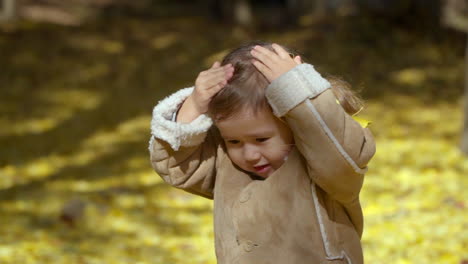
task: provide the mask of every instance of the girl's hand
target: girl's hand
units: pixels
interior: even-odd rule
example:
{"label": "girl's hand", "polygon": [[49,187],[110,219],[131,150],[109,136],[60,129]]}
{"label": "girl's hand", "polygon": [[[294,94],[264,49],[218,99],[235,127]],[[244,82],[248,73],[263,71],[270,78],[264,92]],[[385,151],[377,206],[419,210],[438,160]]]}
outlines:
{"label": "girl's hand", "polygon": [[233,66],[230,64],[221,67],[219,62],[216,61],[209,70],[200,72],[195,82],[195,87],[194,91],[191,96],[197,109],[200,114],[206,113],[208,109],[208,105],[214,95],[220,91],[227,83],[228,80],[232,77],[234,70]]}
{"label": "girl's hand", "polygon": [[255,59],[252,63],[267,79],[271,82],[283,74],[287,72],[296,66],[302,63],[300,56],[295,56],[294,58],[278,44],[272,44],[274,51],[270,51],[270,50],[264,47],[260,46],[255,46],[251,51],[251,53]]}
{"label": "girl's hand", "polygon": [[179,111],[177,118],[177,122],[188,123],[196,119],[199,115],[204,114],[208,111],[208,106],[213,96],[217,93],[226,85],[228,80],[233,76],[234,68],[230,63],[221,67],[219,62],[215,62],[210,69],[200,72],[195,82],[195,87],[193,92],[185,101]]}

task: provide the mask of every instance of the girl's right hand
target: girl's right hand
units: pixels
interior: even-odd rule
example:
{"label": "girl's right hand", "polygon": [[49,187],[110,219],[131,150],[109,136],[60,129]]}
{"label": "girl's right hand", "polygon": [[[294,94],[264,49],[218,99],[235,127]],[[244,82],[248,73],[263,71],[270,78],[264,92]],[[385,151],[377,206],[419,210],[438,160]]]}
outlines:
{"label": "girl's right hand", "polygon": [[201,72],[198,76],[195,82],[195,87],[194,91],[191,96],[198,111],[198,113],[203,114],[207,112],[209,103],[214,95],[220,91],[227,83],[228,80],[232,77],[234,70],[233,66],[230,64],[221,67],[219,62],[216,61],[210,69]]}
{"label": "girl's right hand", "polygon": [[177,122],[188,123],[196,119],[199,115],[204,114],[208,111],[208,106],[212,98],[226,85],[228,81],[233,75],[234,71],[234,67],[230,64],[225,65],[221,67],[219,62],[215,62],[210,69],[201,72],[198,76],[195,82],[195,87],[193,92],[185,101],[179,111],[177,118]]}

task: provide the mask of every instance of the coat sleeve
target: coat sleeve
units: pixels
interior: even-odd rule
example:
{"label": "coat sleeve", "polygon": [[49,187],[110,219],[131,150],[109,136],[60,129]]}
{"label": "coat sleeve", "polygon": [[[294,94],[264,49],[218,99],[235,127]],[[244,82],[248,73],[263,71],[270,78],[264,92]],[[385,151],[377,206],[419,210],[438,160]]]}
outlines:
{"label": "coat sleeve", "polygon": [[353,120],[337,102],[328,81],[320,76],[310,64],[300,64],[271,83],[266,92],[267,99],[275,115],[285,119],[293,132],[296,146],[307,162],[311,179],[336,200],[344,204],[354,203],[358,197],[362,186],[364,174],[367,169],[367,164],[375,152],[375,143],[371,133],[367,128],[362,128],[360,124]]}
{"label": "coat sleeve", "polygon": [[212,199],[216,172],[215,166],[216,160],[216,138],[212,128],[212,121],[207,115],[202,115],[188,124],[177,123],[174,118],[175,114],[183,102],[192,92],[194,88],[187,88],[181,90],[159,102],[154,109],[151,124],[151,135],[149,147],[152,167],[162,178],[166,182],[173,186],[204,197]]}

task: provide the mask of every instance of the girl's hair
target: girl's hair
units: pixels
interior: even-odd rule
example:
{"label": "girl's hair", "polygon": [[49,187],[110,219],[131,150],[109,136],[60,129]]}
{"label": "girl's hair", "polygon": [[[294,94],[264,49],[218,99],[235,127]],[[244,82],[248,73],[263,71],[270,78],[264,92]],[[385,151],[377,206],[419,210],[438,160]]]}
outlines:
{"label": "girl's hair", "polygon": [[[209,105],[208,114],[216,121],[226,120],[234,116],[242,110],[252,110],[255,114],[269,105],[265,96],[265,91],[270,82],[265,77],[252,63],[253,57],[250,52],[256,45],[262,46],[274,52],[272,47],[272,43],[262,42],[251,42],[233,50],[223,58],[221,65],[232,64],[234,68],[234,74],[223,89],[212,98]],[[351,90],[349,84],[337,77],[328,78],[333,92],[340,104],[348,114],[352,115],[360,111],[363,104],[362,100]],[[292,54],[289,49],[283,46],[286,51]]]}

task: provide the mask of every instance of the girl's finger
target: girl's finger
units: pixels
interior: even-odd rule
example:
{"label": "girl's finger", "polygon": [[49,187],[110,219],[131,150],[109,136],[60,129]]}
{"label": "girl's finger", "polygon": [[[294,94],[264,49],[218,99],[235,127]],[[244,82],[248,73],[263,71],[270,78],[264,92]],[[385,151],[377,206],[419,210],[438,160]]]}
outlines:
{"label": "girl's finger", "polygon": [[[216,68],[213,68],[213,67],[205,71],[203,75],[207,76],[209,75],[216,74],[224,72],[231,72],[235,69],[230,65],[231,64],[220,67],[222,66],[220,66]],[[215,66],[214,64],[213,66]]]}
{"label": "girl's finger", "polygon": [[256,60],[253,60],[252,63],[271,83],[272,79],[272,73],[270,69],[261,62]]}
{"label": "girl's finger", "polygon": [[214,95],[220,91],[221,89],[225,87],[226,83],[223,82],[223,83],[218,84],[213,87],[213,88],[209,91],[213,93],[213,95]]}
{"label": "girl's finger", "polygon": [[290,58],[290,57],[289,53],[284,50],[284,48],[283,48],[279,45],[275,43],[271,45],[273,46],[272,47],[278,55],[280,57],[284,59],[289,58]]}
{"label": "girl's finger", "polygon": [[[227,81],[228,79],[226,75],[219,75],[212,78],[205,80],[205,82],[203,84],[206,89],[209,90],[215,87],[217,84],[222,83],[227,83]],[[231,77],[228,74],[229,78]]]}
{"label": "girl's finger", "polygon": [[271,50],[266,48],[262,46],[258,46],[258,45],[254,47],[254,50],[258,51],[258,52],[266,55],[271,57],[278,56],[278,55],[275,51],[271,51]]}
{"label": "girl's finger", "polygon": [[263,47],[259,46],[255,46],[254,49],[251,50],[251,53],[254,57],[255,58],[260,61],[264,64],[268,66],[272,65],[276,63],[275,60],[278,56],[277,54]]}
{"label": "girl's finger", "polygon": [[196,80],[196,84],[201,88],[207,88],[210,86],[211,80],[218,78],[225,78],[223,77],[227,74],[226,72],[222,70],[218,71],[216,69],[214,70],[210,70],[200,73],[199,77]]}
{"label": "girl's finger", "polygon": [[215,61],[211,68],[212,69],[219,68],[220,66],[220,62],[216,61]]}
{"label": "girl's finger", "polygon": [[295,58],[294,56],[294,60],[297,65],[302,64],[302,61],[300,56],[296,56]]}
{"label": "girl's finger", "polygon": [[232,67],[220,67],[220,68],[212,70],[207,74],[206,78],[215,78],[219,76],[226,76],[230,75],[232,76],[234,72],[234,68]]}

